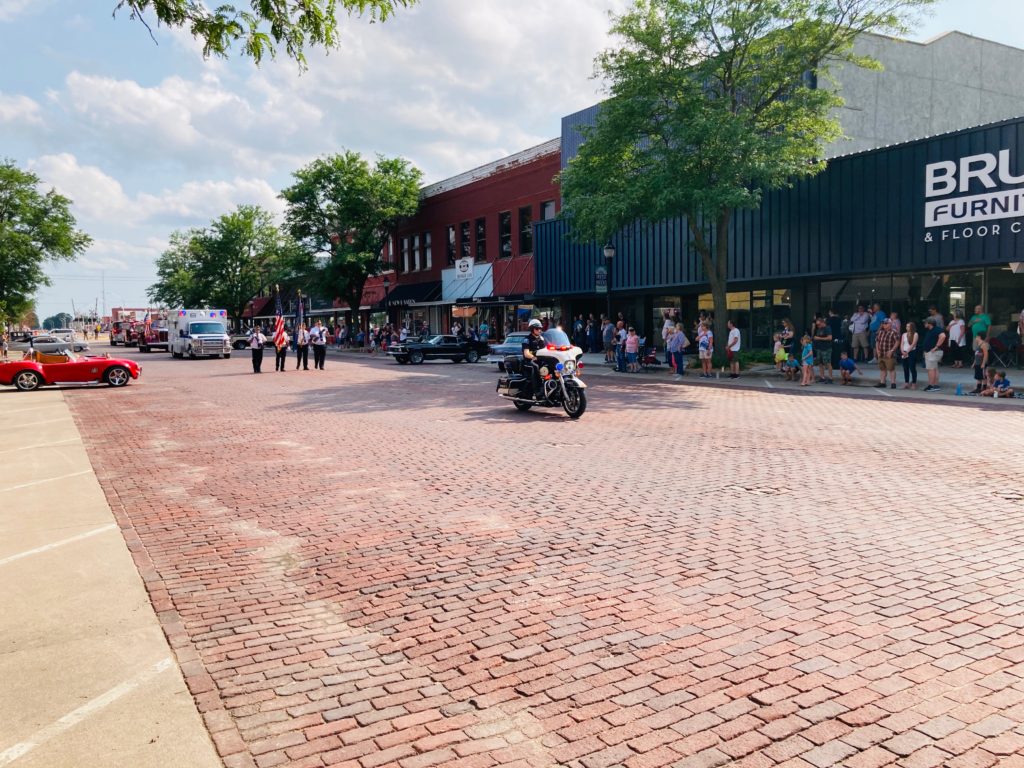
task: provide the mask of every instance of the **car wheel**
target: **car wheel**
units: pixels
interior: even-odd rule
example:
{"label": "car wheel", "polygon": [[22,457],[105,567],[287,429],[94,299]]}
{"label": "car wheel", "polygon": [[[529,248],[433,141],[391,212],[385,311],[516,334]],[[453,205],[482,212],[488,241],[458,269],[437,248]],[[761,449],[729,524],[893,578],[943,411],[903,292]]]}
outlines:
{"label": "car wheel", "polygon": [[395,358],[398,363],[404,365],[409,363],[409,357],[402,355],[396,355]]}
{"label": "car wheel", "polygon": [[409,355],[409,360],[411,364],[418,365],[424,363],[424,353],[419,350],[412,350]]}
{"label": "car wheel", "polygon": [[223,359],[229,359],[231,356],[230,352],[222,355]]}
{"label": "car wheel", "polygon": [[458,356],[454,356],[450,358],[451,362],[455,363],[459,363],[463,358],[462,358]]}
{"label": "car wheel", "polygon": [[479,360],[479,353],[475,350],[470,349],[467,353],[464,360],[468,363],[473,364],[477,363]]}
{"label": "car wheel", "polygon": [[144,353],[148,353],[150,352],[150,348],[148,346],[144,346],[140,344],[139,347],[140,352]]}
{"label": "car wheel", "polygon": [[110,346],[117,346],[117,343],[119,343],[112,338],[109,340]]}
{"label": "car wheel", "polygon": [[130,381],[130,374],[128,370],[122,366],[113,366],[106,371],[104,379],[107,384],[113,387],[123,387]]}
{"label": "car wheel", "polygon": [[26,370],[17,374],[14,379],[14,384],[17,389],[21,391],[33,391],[41,386],[42,380],[39,374],[34,371]]}
{"label": "car wheel", "polygon": [[196,354],[195,356],[194,349],[190,346],[189,345],[188,352],[188,356],[190,360],[195,360],[196,358]]}

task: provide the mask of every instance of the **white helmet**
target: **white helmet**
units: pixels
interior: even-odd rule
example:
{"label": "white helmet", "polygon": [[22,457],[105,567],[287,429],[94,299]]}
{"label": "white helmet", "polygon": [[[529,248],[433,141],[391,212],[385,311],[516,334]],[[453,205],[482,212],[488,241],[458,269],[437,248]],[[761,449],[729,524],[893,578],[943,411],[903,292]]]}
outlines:
{"label": "white helmet", "polygon": [[541,321],[538,319],[531,319],[528,325],[529,329],[538,328],[543,328]]}

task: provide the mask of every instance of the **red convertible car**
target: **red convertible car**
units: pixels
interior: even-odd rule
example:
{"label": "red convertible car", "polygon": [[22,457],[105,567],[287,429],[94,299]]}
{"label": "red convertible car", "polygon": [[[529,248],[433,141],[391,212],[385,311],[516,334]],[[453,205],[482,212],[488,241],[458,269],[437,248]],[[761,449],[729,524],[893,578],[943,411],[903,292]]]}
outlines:
{"label": "red convertible car", "polygon": [[48,354],[38,352],[26,353],[25,359],[0,363],[0,385],[12,385],[23,391],[32,391],[43,385],[70,383],[82,384],[89,383],[105,383],[114,387],[124,386],[132,379],[138,379],[142,368],[133,360],[113,358],[106,356],[82,356],[66,350],[60,353]]}

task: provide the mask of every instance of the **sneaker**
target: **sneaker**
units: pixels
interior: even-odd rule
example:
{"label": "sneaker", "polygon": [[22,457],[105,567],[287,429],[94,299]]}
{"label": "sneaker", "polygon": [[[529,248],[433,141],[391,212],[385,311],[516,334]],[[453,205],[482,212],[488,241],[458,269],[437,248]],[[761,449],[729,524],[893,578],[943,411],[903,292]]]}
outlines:
{"label": "sneaker", "polygon": [[923,392],[929,392],[936,391],[940,388],[939,387],[934,385],[929,385],[924,388]]}
{"label": "sneaker", "polygon": [[896,389],[897,387],[895,383],[892,383],[890,386],[891,389]]}
{"label": "sneaker", "polygon": [[875,388],[886,388],[886,384],[883,382],[881,382],[874,385]]}
{"label": "sneaker", "polygon": [[682,379],[682,376],[678,374],[677,374],[673,376],[673,380],[677,381]]}

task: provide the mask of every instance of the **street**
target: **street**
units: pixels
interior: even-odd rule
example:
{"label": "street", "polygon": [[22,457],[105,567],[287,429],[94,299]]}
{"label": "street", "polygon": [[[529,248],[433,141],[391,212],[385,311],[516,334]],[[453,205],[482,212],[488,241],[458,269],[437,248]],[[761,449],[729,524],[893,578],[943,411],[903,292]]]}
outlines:
{"label": "street", "polygon": [[574,422],[558,411],[520,413],[494,395],[495,367],[444,362],[402,367],[382,356],[331,353],[324,370],[274,372],[272,355],[255,376],[245,351],[227,360],[189,361],[117,348],[108,351],[140,360],[143,377],[124,389],[66,389],[64,396],[191,692],[226,766],[293,766],[714,766],[1024,766],[1024,493],[1020,411],[1000,408],[635,382],[629,377],[593,376],[586,415]]}

